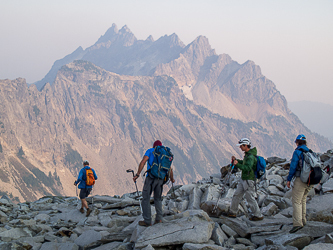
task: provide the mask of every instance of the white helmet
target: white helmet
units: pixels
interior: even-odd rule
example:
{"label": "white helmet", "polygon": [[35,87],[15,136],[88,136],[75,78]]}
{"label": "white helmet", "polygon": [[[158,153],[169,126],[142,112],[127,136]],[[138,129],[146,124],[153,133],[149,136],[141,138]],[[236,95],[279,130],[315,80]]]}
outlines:
{"label": "white helmet", "polygon": [[237,145],[237,146],[244,145],[251,145],[251,141],[247,138],[242,138],[241,141],[240,139]]}

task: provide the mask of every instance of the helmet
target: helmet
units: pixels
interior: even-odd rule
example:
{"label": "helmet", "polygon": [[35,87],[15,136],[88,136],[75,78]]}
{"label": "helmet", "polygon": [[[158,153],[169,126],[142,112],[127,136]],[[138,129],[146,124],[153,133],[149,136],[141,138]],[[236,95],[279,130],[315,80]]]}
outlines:
{"label": "helmet", "polygon": [[86,159],[83,163],[83,165],[89,165],[89,163]]}
{"label": "helmet", "polygon": [[300,134],[296,137],[295,142],[295,144],[297,140],[298,140],[306,141],[306,138],[304,134]]}
{"label": "helmet", "polygon": [[240,139],[237,145],[237,146],[244,145],[251,145],[251,141],[247,138],[242,138],[241,141]]}

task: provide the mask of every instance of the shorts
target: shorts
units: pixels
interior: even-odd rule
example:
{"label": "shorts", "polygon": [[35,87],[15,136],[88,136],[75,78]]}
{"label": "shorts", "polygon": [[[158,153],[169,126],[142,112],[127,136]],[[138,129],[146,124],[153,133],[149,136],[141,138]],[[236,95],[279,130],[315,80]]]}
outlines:
{"label": "shorts", "polygon": [[88,189],[84,188],[82,189],[80,189],[79,197],[80,199],[84,199],[88,197],[92,190],[91,188]]}

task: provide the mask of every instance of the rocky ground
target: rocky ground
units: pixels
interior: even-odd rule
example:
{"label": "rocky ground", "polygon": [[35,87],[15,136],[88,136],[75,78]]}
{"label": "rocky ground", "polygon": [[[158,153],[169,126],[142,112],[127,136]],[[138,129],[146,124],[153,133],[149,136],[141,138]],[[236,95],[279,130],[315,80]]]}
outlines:
{"label": "rocky ground", "polygon": [[[138,249],[183,249],[190,250],[203,249],[207,250],[228,249],[272,249],[295,249],[318,250],[333,249],[333,174],[329,173],[324,176],[322,185],[318,185],[310,192],[307,205],[307,215],[308,221],[305,227],[294,234],[289,234],[292,224],[292,212],[291,191],[285,185],[289,167],[289,161],[272,156],[266,160],[268,165],[266,174],[258,183],[258,202],[265,220],[254,222],[248,219],[251,214],[245,199],[241,202],[238,217],[234,219],[221,215],[228,210],[240,173],[230,174],[227,167],[221,169],[221,173],[191,184],[182,186],[174,186],[163,199],[163,207],[164,213],[163,222],[149,227],[138,226],[138,221],[142,219],[140,208],[140,197],[135,193],[126,194],[121,197],[100,196],[96,195],[88,198],[89,206],[94,210],[88,218],[79,212],[80,200],[76,197],[43,197],[37,201],[15,204],[6,196],[0,198],[0,249],[39,249],[43,250],[56,249],[66,250],[85,249],[96,249],[100,250],[113,249],[123,250]],[[333,167],[333,150],[320,155],[324,167],[328,166]],[[152,205],[153,215],[155,210]]]}

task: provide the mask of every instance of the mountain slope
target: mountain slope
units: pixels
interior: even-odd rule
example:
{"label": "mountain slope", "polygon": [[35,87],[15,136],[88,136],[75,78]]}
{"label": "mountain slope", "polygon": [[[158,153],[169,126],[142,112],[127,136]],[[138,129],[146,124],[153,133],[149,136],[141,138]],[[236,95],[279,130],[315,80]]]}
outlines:
{"label": "mountain slope", "polygon": [[34,84],[28,87],[23,79],[0,81],[0,103],[3,108],[0,114],[1,134],[0,138],[1,150],[0,155],[3,171],[1,175],[1,191],[21,200],[31,200],[47,194],[76,195],[73,183],[84,159],[88,159],[99,177],[95,189],[95,193],[112,195],[133,191],[134,186],[131,177],[124,171],[130,168],[136,170],[144,152],[151,146],[154,140],[159,139],[175,153],[174,167],[177,183],[188,183],[219,171],[220,167],[228,163],[232,154],[241,157],[241,152],[235,145],[239,138],[248,136],[258,148],[260,155],[267,156],[276,155],[289,158],[293,148],[293,138],[300,130],[305,132],[311,140],[311,147],[317,151],[323,151],[333,146],[327,140],[311,132],[301,125],[288,124],[285,119],[274,117],[269,121],[281,128],[273,134],[256,122],[243,122],[239,120],[223,117],[186,98],[173,78],[166,76],[121,76],[84,61],[76,61],[62,67],[52,85],[48,84],[39,92]]}

